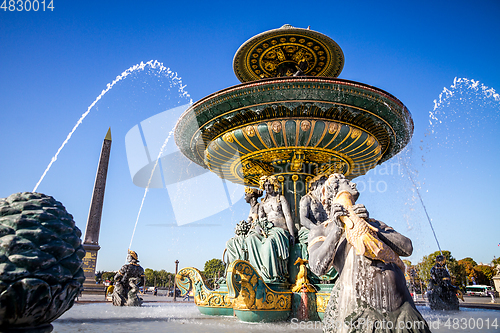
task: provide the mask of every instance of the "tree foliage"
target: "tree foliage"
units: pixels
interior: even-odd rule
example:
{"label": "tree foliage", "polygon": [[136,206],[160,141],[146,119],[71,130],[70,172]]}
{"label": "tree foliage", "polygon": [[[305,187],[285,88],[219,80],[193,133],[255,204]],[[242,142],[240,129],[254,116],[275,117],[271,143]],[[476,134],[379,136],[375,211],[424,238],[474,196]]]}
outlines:
{"label": "tree foliage", "polygon": [[213,258],[215,259],[208,260],[205,264],[203,273],[205,277],[210,288],[213,288],[214,284],[218,279],[218,278],[223,276],[225,270],[225,266],[222,260]]}
{"label": "tree foliage", "polygon": [[472,258],[467,257],[458,261],[458,264],[462,267],[465,272],[466,276],[466,285],[474,283],[472,282],[477,282],[478,276],[478,272],[473,268],[478,265],[476,263]]}
{"label": "tree foliage", "polygon": [[169,288],[173,286],[174,282],[175,274],[167,272],[163,269],[158,271],[149,268],[145,268],[145,274],[144,272],[146,281],[145,283],[146,287],[165,287]]}
{"label": "tree foliage", "polygon": [[487,265],[478,265],[472,258],[468,257],[458,261],[459,265],[462,266],[466,273],[467,283],[469,285],[475,284],[490,285],[492,277],[495,275],[495,269]]}
{"label": "tree foliage", "polygon": [[97,282],[103,282],[108,281],[112,282],[114,281],[114,277],[116,274],[116,272],[114,271],[98,271],[95,278]]}
{"label": "tree foliage", "polygon": [[106,271],[102,273],[102,279],[103,281],[107,281],[114,282],[114,277],[116,274],[116,272],[114,271]]}
{"label": "tree foliage", "polygon": [[489,266],[485,265],[477,265],[474,269],[477,273],[477,284],[488,285],[490,285],[490,282],[495,273],[493,268]]}

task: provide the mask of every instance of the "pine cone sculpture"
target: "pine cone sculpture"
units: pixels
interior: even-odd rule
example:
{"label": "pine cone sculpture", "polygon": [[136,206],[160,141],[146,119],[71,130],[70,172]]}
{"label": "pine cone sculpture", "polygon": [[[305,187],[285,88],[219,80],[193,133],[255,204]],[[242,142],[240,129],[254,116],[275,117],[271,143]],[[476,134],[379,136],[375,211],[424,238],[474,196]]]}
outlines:
{"label": "pine cone sculpture", "polygon": [[0,199],[0,331],[9,328],[47,327],[51,331],[51,323],[71,307],[85,279],[81,266],[85,251],[81,244],[81,232],[76,226],[72,216],[68,213],[63,205],[52,197],[38,193],[25,192],[13,194],[6,198]]}

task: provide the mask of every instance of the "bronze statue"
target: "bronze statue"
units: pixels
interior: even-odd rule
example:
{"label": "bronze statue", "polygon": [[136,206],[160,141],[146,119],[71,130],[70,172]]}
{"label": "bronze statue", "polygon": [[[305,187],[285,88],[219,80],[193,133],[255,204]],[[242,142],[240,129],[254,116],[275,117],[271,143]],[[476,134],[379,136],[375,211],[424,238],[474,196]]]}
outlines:
{"label": "bronze statue", "polygon": [[321,192],[322,186],[328,178],[326,175],[320,175],[312,179],[310,183],[310,189],[308,193],[301,198],[300,203],[300,219],[301,225],[310,230],[314,226],[319,224],[327,220],[328,218],[326,211],[325,211],[321,202]]}
{"label": "bronze statue", "polygon": [[450,275],[446,267],[446,260],[444,256],[438,255],[436,258],[436,263],[432,268],[430,273],[432,278],[429,281],[429,287],[428,296],[429,304],[432,310],[459,310],[459,302],[456,294],[458,293],[463,302],[462,292],[458,288],[451,284]]}
{"label": "bronze statue", "polygon": [[[286,282],[288,277],[288,261],[290,253],[290,248],[295,242],[295,231],[288,203],[284,196],[279,193],[279,184],[274,176],[263,176],[260,180],[260,188],[266,190],[266,195],[259,204],[257,200],[262,194],[261,190],[247,188],[245,198],[251,206],[249,220],[252,226],[248,228],[248,222],[242,221],[237,225],[236,235],[226,243],[229,264],[237,259],[246,260],[254,267],[265,282]],[[258,210],[258,219],[255,215]]]}
{"label": "bronze statue", "polygon": [[127,258],[128,264],[123,265],[114,278],[115,282],[115,287],[112,296],[113,305],[118,306],[141,306],[142,300],[137,294],[144,275],[144,269],[137,263],[139,262],[137,253],[129,249]]}
{"label": "bronze statue", "polygon": [[290,246],[295,245],[295,227],[292,219],[289,205],[285,197],[279,193],[279,184],[275,176],[262,176],[259,182],[260,187],[266,191],[266,195],[261,201],[259,208],[259,219],[265,219],[272,223],[274,227],[280,228],[289,233]]}
{"label": "bronze statue", "polygon": [[[330,219],[312,228],[309,239],[309,263],[311,271],[318,275],[322,275],[332,266],[341,274],[332,291],[325,313],[323,326],[325,332],[371,332],[385,322],[394,327],[403,326],[398,332],[430,332],[427,324],[416,308],[406,285],[404,275],[398,260],[387,253],[391,251],[397,256],[409,256],[413,250],[411,240],[398,233],[393,229],[381,222],[373,219],[368,219],[368,213],[365,208],[354,204],[359,196],[356,186],[342,175],[333,173],[323,186],[321,201]],[[409,328],[404,325],[408,322],[419,323]],[[350,234],[346,229],[351,229],[356,232]],[[392,331],[388,329],[380,331]]]}

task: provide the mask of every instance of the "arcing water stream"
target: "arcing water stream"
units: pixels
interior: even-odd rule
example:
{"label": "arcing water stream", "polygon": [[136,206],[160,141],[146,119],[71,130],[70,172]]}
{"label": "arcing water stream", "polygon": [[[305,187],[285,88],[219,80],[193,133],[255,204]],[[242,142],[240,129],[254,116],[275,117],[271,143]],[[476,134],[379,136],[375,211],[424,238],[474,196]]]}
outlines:
{"label": "arcing water stream", "polygon": [[174,129],[172,129],[169,133],[163,144],[157,157],[153,168],[150,175],[141,203],[136,220],[133,231],[131,239],[129,246],[129,249],[131,249],[133,240],[137,226],[141,213],[144,203],[146,197],[155,171],[159,163],[161,157],[167,144],[168,144],[170,138],[173,134],[174,133]]}
{"label": "arcing water stream", "polygon": [[158,74],[163,74],[170,77],[173,81],[178,80],[179,85],[179,90],[184,96],[189,97],[189,94],[184,89],[185,87],[177,76],[177,73],[173,72],[168,68],[167,68],[161,63],[156,60],[151,60],[146,63],[142,62],[129,68],[116,77],[112,82],[107,84],[107,86],[95,100],[91,104],[85,112],[81,116],[75,125],[61,145],[53,157],[34,188],[32,192],[36,192],[36,191],[54,162],[57,160],[59,154],[71,138],[73,134],[87,116],[98,101],[117,83],[136,71],[144,70],[147,67],[154,69],[158,69]]}
{"label": "arcing water stream", "polygon": [[[488,150],[494,138],[491,129],[494,129],[500,117],[500,95],[492,88],[488,87],[476,80],[464,78],[454,78],[453,83],[448,89],[446,86],[434,102],[434,108],[429,113],[429,126],[426,136],[426,140],[432,140],[432,142],[422,140],[423,146],[423,154],[432,150],[438,150],[438,154],[433,153],[440,162],[439,167],[443,168],[443,164],[452,166],[444,176],[449,177],[454,173],[461,177],[472,174],[479,175],[487,166],[486,161],[491,158],[496,158]],[[437,237],[435,229],[421,194],[421,188],[409,167],[404,157],[399,156],[399,161],[403,166],[413,186],[428,221],[438,248],[441,253],[441,247]],[[474,163],[473,153],[479,153],[483,160],[479,163]],[[471,200],[479,200],[479,194],[465,201],[472,204]],[[458,170],[464,164],[467,170]],[[447,187],[447,183],[443,181],[442,187]],[[427,157],[422,156],[422,162],[426,161]],[[486,223],[487,219],[476,219]],[[455,182],[459,184],[461,180],[456,178]],[[460,219],[465,219],[463,212]],[[456,201],[464,200],[455,197]],[[482,228],[489,228],[485,224]],[[480,195],[487,196],[484,192]],[[445,165],[444,170],[449,169]],[[459,193],[453,193],[452,197]]]}

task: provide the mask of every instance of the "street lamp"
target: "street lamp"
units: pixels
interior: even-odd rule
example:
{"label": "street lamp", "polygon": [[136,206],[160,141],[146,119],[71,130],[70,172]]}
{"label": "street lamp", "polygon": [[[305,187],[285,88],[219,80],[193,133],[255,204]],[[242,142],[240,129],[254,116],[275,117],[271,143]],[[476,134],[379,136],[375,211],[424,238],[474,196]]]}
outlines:
{"label": "street lamp", "polygon": [[173,300],[175,303],[176,299],[176,281],[178,270],[178,266],[179,262],[177,259],[175,262],[175,269],[174,286],[174,296]]}

